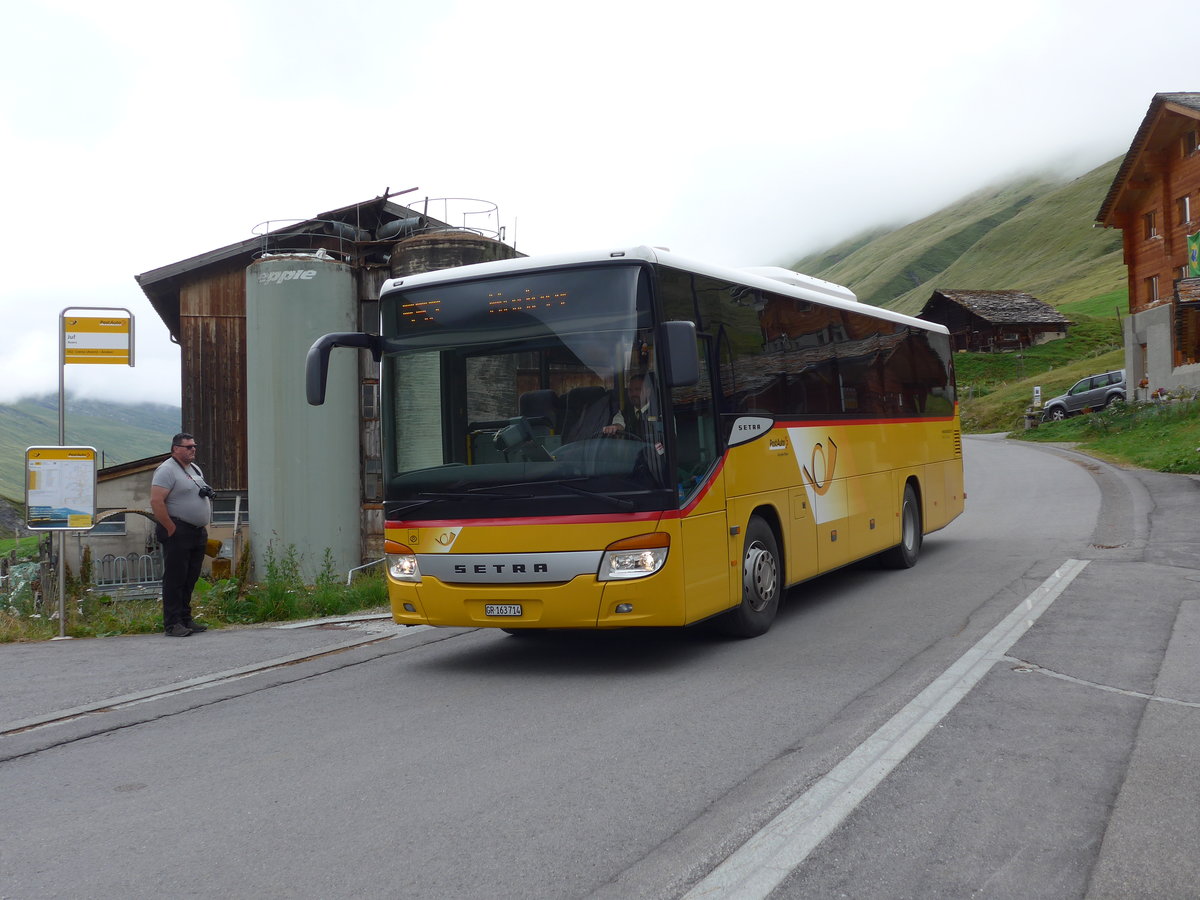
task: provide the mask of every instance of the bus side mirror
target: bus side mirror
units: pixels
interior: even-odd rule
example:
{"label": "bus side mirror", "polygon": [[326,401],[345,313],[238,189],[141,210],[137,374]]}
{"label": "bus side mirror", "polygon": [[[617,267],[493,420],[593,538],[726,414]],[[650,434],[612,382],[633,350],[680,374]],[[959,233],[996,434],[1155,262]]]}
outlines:
{"label": "bus side mirror", "polygon": [[658,338],[665,367],[665,383],[668,388],[695,385],[699,380],[700,374],[699,370],[697,337],[694,323],[687,321],[670,321],[660,324]]}
{"label": "bus side mirror", "polygon": [[305,379],[307,402],[311,405],[318,406],[324,403],[328,373],[329,352],[336,347],[344,347],[370,350],[375,361],[379,361],[382,354],[382,343],[379,336],[365,333],[331,333],[318,338],[310,348],[306,356]]}

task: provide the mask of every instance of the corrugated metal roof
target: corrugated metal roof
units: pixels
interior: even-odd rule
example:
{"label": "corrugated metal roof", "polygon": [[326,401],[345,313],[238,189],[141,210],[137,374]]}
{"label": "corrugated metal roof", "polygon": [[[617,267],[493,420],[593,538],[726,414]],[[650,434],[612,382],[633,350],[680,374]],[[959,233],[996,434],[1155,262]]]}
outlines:
{"label": "corrugated metal roof", "polygon": [[131,474],[148,471],[156,468],[166,459],[170,457],[170,452],[126,462],[114,464],[98,470],[97,475],[98,481],[105,481]]}
{"label": "corrugated metal roof", "polygon": [[[363,232],[363,239],[372,240],[374,233],[382,224],[418,216],[431,226],[446,227],[444,223],[406,207],[391,202],[383,196],[322,213],[308,220],[290,222],[266,233],[137,275],[135,279],[170,332],[173,340],[179,340],[179,292],[182,280],[201,270],[220,265],[248,266],[266,247],[275,248],[280,238],[292,235],[323,235],[318,229],[323,223],[340,222]],[[333,239],[326,230],[325,240]]]}
{"label": "corrugated metal roof", "polygon": [[937,289],[923,308],[922,317],[936,297],[940,296],[947,301],[961,306],[980,318],[996,324],[1071,324],[1068,319],[1051,306],[1024,292],[1012,290],[961,290]]}
{"label": "corrugated metal roof", "polygon": [[1096,221],[1104,225],[1110,225],[1109,217],[1120,193],[1138,162],[1152,135],[1153,126],[1163,106],[1173,105],[1177,111],[1200,119],[1200,93],[1181,92],[1179,93],[1159,93],[1155,94],[1096,217]]}
{"label": "corrugated metal roof", "polygon": [[1177,296],[1179,301],[1185,303],[1196,303],[1200,302],[1200,277],[1192,277],[1181,279],[1177,284]]}

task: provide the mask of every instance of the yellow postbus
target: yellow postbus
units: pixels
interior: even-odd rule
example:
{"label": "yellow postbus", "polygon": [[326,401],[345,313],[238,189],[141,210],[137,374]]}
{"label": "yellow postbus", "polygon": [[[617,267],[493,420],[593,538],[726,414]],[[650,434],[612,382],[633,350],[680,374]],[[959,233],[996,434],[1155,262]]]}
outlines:
{"label": "yellow postbus", "polygon": [[641,247],[598,253],[498,261],[389,280],[380,291],[380,333],[326,334],[309,350],[307,387],[310,404],[323,402],[329,352],[338,346],[370,349],[381,362],[386,569],[393,614],[397,623],[501,627],[516,635],[530,629],[687,625],[714,618],[731,634],[753,636],[768,630],[788,587],[873,555],[896,569],[916,564],[924,535],[948,525],[965,505],[960,431],[947,330],[937,325],[858,303],[847,288],[781,269],[733,269],[699,263],[656,249]]}

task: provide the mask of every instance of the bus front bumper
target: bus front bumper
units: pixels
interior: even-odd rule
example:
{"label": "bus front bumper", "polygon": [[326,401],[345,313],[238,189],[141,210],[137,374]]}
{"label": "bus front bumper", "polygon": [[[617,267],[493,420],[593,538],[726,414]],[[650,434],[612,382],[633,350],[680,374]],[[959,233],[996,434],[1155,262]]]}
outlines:
{"label": "bus front bumper", "polygon": [[643,626],[679,626],[685,624],[682,586],[673,584],[665,571],[652,576],[628,581],[601,582],[593,575],[581,576],[563,584],[549,585],[453,585],[426,578],[419,585],[389,581],[389,591],[394,621],[401,624],[414,625],[583,629]]}

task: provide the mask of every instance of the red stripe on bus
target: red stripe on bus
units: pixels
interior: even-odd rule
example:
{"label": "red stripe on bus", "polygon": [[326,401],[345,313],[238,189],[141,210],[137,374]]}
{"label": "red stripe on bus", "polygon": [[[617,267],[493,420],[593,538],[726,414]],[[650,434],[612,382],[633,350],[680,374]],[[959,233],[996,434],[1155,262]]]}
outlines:
{"label": "red stripe on bus", "polygon": [[822,427],[868,425],[919,424],[926,423],[943,423],[955,421],[955,416],[940,417],[886,418],[860,419],[832,419],[776,420],[773,427]]}
{"label": "red stripe on bus", "polygon": [[488,518],[438,520],[386,521],[385,528],[415,528],[484,526],[501,527],[529,525],[578,524],[599,524],[617,522],[642,521],[657,521],[674,510],[664,510],[633,513],[594,515],[503,518],[487,519]]}

